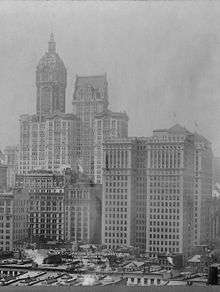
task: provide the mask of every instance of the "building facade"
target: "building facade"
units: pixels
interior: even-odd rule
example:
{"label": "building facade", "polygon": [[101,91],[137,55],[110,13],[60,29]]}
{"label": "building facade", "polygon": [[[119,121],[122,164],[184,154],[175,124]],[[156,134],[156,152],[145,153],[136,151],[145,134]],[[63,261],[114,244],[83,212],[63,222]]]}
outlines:
{"label": "building facade", "polygon": [[47,53],[40,59],[36,72],[37,100],[37,113],[33,115],[22,115],[20,118],[20,135],[19,158],[19,173],[26,173],[30,170],[37,169],[43,169],[57,171],[63,165],[70,165],[73,169],[76,165],[77,156],[80,151],[80,121],[74,114],[65,114],[65,100],[66,78],[66,70],[62,60],[56,52],[56,45],[51,34]]}
{"label": "building facade", "polygon": [[[199,234],[200,238],[204,238],[209,231],[210,222],[209,218],[210,214],[206,199],[210,197],[211,183],[211,168],[212,162],[211,145],[207,142],[203,155],[203,166],[198,175],[196,165],[196,154],[202,143],[198,144],[198,137],[179,125],[175,125],[169,129],[155,130],[152,137],[146,138],[133,138],[109,140],[104,142],[104,157],[105,161],[103,173],[102,243],[111,248],[116,248],[122,245],[134,245],[154,256],[159,253],[181,253],[186,255],[191,252],[191,247],[195,244],[194,239],[195,234]],[[201,230],[196,223],[199,217],[202,222]],[[201,207],[198,208],[198,199],[200,195]],[[204,190],[198,189],[198,185],[203,186]]]}
{"label": "building facade", "polygon": [[1,192],[0,195],[0,249],[4,251],[11,251],[22,244],[26,240],[28,239],[28,214],[29,206],[28,195],[26,192],[13,190],[13,192]]}
{"label": "building facade", "polygon": [[68,114],[57,113],[50,115],[45,115],[40,118],[38,115],[24,115],[20,117],[20,142],[19,165],[19,173],[28,173],[28,171],[36,169],[42,169],[56,171],[63,165],[69,165],[73,168],[76,167],[76,162],[79,151],[79,141],[80,121],[72,114]]}
{"label": "building facade", "polygon": [[65,111],[65,95],[67,74],[65,66],[62,60],[59,56],[56,51],[56,45],[53,34],[51,34],[50,39],[48,45],[48,50],[40,60],[37,66],[36,75],[37,98],[36,111],[39,116],[47,114],[52,114],[57,111],[64,113]]}
{"label": "building facade", "polygon": [[7,166],[7,187],[9,188],[13,188],[15,185],[15,176],[18,171],[19,152],[19,147],[17,146],[6,146],[4,150],[5,159],[5,163]]}
{"label": "building facade", "polygon": [[80,120],[82,124],[81,125],[80,138],[81,136],[80,149],[81,151],[79,159],[85,174],[91,177],[95,176],[94,175],[94,119],[96,114],[102,112],[106,110],[108,106],[108,90],[107,75],[101,76],[88,76],[84,77],[76,76],[75,87],[72,104],[73,104],[73,112]]}
{"label": "building facade", "polygon": [[135,225],[134,223],[136,219],[135,208],[135,186],[136,166],[135,168],[136,160],[136,139],[128,138],[126,139],[121,139],[105,141],[104,146],[104,155],[105,163],[103,171],[103,176],[102,221],[102,244],[105,244],[107,248],[115,249],[121,246],[129,246],[135,244]]}
{"label": "building facade", "polygon": [[194,213],[193,217],[194,221],[194,245],[209,244],[211,240],[211,208],[212,196],[213,174],[213,156],[212,152],[211,143],[206,139],[202,136],[195,133],[194,136],[195,140],[194,171]]}
{"label": "building facade", "polygon": [[128,135],[128,117],[126,113],[117,112],[113,112],[109,110],[107,110],[95,115],[94,124],[94,177],[95,183],[102,183],[102,170],[104,161],[103,156],[103,143],[106,139],[117,138],[126,138]]}
{"label": "building facade", "polygon": [[101,244],[101,197],[102,189],[101,185],[93,184],[88,178],[84,176],[80,176],[72,183],[66,185],[65,192],[65,223],[66,225],[65,230],[66,234],[65,236],[66,240],[76,243],[86,244],[90,243],[97,244]]}
{"label": "building facade", "polygon": [[61,242],[88,243],[94,243],[99,244],[101,241],[101,185],[97,185],[91,182],[85,175],[73,172],[70,168],[66,168],[62,173],[56,173],[51,171],[39,170],[32,171],[27,174],[20,174],[16,175],[16,189],[27,192],[29,197],[29,212],[28,219],[30,240],[37,243],[51,241]]}
{"label": "building facade", "polygon": [[217,248],[220,242],[220,188],[219,184],[215,184],[213,188],[213,193],[211,203],[211,238],[212,244]]}
{"label": "building facade", "polygon": [[150,143],[150,149],[148,175],[147,215],[147,232],[146,250],[153,255],[160,253],[181,253],[186,255],[190,253],[193,240],[193,201],[194,187],[193,183],[194,163],[194,136],[184,128],[176,124],[175,126],[167,130],[155,130]]}
{"label": "building facade", "polygon": [[0,163],[0,190],[6,190],[7,188],[7,165],[5,164]]}
{"label": "building facade", "polygon": [[64,201],[64,176],[61,174],[55,174],[50,171],[46,171],[40,170],[31,172],[25,175],[16,175],[16,188],[26,190],[29,196],[29,202],[30,206],[29,211],[28,222],[30,230],[29,237],[32,242],[61,241],[65,240],[65,226],[64,222],[65,218],[64,214],[65,210]]}

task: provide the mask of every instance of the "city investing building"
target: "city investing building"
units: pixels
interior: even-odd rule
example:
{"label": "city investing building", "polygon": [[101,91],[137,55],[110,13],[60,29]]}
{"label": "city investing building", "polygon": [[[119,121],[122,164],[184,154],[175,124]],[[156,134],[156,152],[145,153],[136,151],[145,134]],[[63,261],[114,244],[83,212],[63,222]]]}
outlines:
{"label": "city investing building", "polygon": [[95,115],[102,112],[106,110],[108,106],[108,90],[107,75],[102,75],[100,76],[76,76],[75,87],[72,104],[73,104],[73,113],[80,119],[81,123],[80,138],[81,136],[80,147],[80,152],[79,162],[85,174],[90,176],[93,179],[94,175],[94,123]]}
{"label": "city investing building", "polygon": [[101,184],[102,182],[102,171],[104,159],[103,158],[103,143],[106,139],[117,138],[126,138],[128,135],[128,115],[124,112],[113,112],[109,110],[106,110],[102,112],[95,115],[94,124],[94,178],[95,182]]}

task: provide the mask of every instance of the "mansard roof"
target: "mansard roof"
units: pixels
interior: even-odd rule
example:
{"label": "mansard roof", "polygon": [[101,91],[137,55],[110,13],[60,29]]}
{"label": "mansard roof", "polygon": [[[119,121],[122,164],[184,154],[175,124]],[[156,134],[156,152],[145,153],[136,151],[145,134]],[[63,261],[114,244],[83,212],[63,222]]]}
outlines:
{"label": "mansard roof", "polygon": [[123,112],[114,112],[108,109],[105,110],[101,112],[96,114],[95,117],[96,118],[111,117],[116,118],[120,117],[121,118],[126,118],[124,119],[129,120],[127,113],[125,111]]}
{"label": "mansard roof", "polygon": [[107,84],[107,76],[105,73],[104,75],[88,76],[76,76],[76,84],[75,82],[76,87],[82,87],[91,86],[95,89],[98,88],[102,88],[106,86]]}
{"label": "mansard roof", "polygon": [[168,132],[178,134],[184,134],[186,135],[193,134],[186,129],[187,128],[180,126],[182,125],[177,124],[168,129]]}

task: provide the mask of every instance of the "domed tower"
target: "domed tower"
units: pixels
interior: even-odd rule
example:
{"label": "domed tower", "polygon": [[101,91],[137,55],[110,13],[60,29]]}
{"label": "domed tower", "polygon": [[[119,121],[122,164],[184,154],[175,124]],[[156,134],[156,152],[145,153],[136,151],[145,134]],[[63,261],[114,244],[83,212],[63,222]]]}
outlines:
{"label": "domed tower", "polygon": [[49,42],[48,43],[48,50],[40,60],[36,72],[37,99],[37,114],[40,115],[51,114],[56,111],[65,112],[65,95],[67,74],[65,66],[62,60],[56,52],[56,45],[53,34],[51,33]]}

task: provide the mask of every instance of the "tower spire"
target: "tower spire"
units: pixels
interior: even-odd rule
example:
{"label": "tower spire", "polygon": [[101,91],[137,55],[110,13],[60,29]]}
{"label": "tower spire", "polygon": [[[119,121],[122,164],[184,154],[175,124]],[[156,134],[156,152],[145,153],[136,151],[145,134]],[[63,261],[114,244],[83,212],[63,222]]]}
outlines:
{"label": "tower spire", "polygon": [[48,52],[51,53],[55,53],[56,51],[56,44],[54,40],[54,35],[52,32],[50,35],[50,39],[48,43]]}

